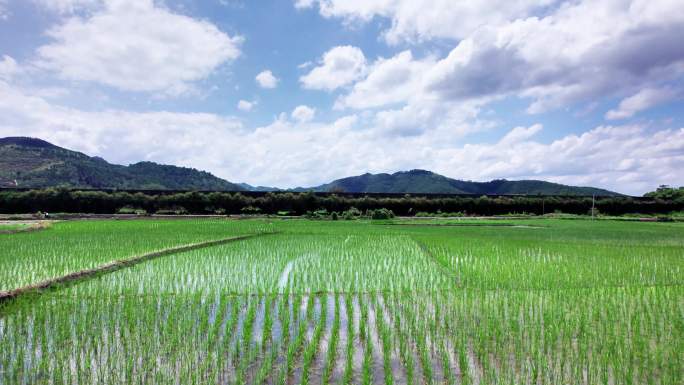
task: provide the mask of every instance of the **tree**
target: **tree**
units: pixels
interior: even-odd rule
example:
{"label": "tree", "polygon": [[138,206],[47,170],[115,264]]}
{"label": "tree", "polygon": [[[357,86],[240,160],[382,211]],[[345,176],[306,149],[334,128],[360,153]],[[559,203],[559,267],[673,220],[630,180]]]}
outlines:
{"label": "tree", "polygon": [[655,191],[649,192],[643,195],[647,197],[659,199],[666,200],[679,200],[684,199],[684,187],[675,188],[667,185],[660,185]]}

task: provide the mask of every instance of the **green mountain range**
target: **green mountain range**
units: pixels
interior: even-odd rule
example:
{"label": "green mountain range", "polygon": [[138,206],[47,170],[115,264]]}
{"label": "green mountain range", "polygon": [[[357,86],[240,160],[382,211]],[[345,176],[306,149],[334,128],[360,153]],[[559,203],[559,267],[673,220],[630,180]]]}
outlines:
{"label": "green mountain range", "polygon": [[241,187],[217,177],[207,172],[189,168],[158,164],[151,162],[140,162],[126,166],[111,164],[99,157],[91,157],[84,154],[59,147],[40,139],[21,137],[0,138],[0,187],[10,187],[31,188],[54,187],[117,189],[184,190],[205,190],[238,191],[245,190]]}
{"label": "green mountain range", "polygon": [[475,182],[452,179],[426,170],[413,170],[399,172],[392,174],[383,173],[379,174],[366,174],[339,179],[327,184],[322,185],[309,189],[317,192],[330,191],[361,193],[414,193],[457,194],[500,195],[513,194],[548,195],[621,195],[614,192],[602,189],[590,187],[577,187],[536,180],[528,180],[510,181],[502,179],[485,182]]}
{"label": "green mountain range", "polygon": [[[59,147],[40,139],[21,137],[0,138],[0,187],[38,188],[49,187],[146,190],[203,190],[226,191],[284,191],[277,188],[233,183],[217,177],[205,171],[150,162],[140,162],[127,166],[112,164],[99,157],[91,157],[84,154]],[[424,170],[413,170],[387,174],[366,174],[339,179],[316,187],[298,188],[290,191],[340,192],[357,193],[473,194],[482,195],[511,194],[550,195],[621,195],[611,191],[590,187],[576,187],[536,180],[523,180],[519,181],[495,180],[488,182],[473,182],[453,179]]]}

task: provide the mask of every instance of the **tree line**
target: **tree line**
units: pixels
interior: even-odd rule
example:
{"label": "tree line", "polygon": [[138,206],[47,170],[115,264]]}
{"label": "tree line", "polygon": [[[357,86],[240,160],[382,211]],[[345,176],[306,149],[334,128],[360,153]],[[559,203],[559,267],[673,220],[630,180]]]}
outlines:
{"label": "tree line", "polygon": [[[456,212],[466,215],[546,214],[556,212],[581,215],[589,213],[592,208],[592,197],[554,196],[468,196],[438,197],[399,195],[390,197],[323,195],[310,192],[277,192],[254,196],[245,193],[215,192],[155,193],[79,190],[49,188],[37,190],[20,191],[6,190],[0,191],[0,214],[49,212],[111,214],[126,211],[144,213],[232,214],[264,214],[301,215],[319,210],[340,213],[354,208],[364,212],[370,210],[387,209],[400,216],[412,216],[419,213]],[[665,214],[684,210],[684,198],[671,199],[620,197],[598,197],[594,203],[595,208],[599,213],[607,215],[621,215],[633,213],[648,214]]]}

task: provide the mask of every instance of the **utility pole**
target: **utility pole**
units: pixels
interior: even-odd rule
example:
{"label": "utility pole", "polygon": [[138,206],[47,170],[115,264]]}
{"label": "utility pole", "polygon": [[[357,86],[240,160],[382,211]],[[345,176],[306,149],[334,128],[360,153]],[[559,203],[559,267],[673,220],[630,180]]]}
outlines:
{"label": "utility pole", "polygon": [[592,215],[592,220],[594,220],[595,208],[595,194],[592,194],[592,207],[591,211]]}

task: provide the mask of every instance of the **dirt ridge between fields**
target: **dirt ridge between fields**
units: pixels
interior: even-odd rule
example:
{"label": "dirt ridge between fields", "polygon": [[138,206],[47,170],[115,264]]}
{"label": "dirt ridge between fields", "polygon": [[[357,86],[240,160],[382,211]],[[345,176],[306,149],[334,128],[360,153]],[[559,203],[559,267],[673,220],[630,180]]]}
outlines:
{"label": "dirt ridge between fields", "polygon": [[[0,229],[0,234],[13,234],[33,232],[45,230],[51,227],[52,223],[51,221],[39,221],[41,222],[30,223],[20,222],[17,224],[25,224],[26,226],[22,228],[8,229]],[[12,224],[12,223],[0,221],[0,223],[5,224]]]}
{"label": "dirt ridge between fields", "polygon": [[112,261],[94,268],[81,270],[61,276],[48,279],[43,281],[7,291],[0,291],[0,304],[31,294],[37,294],[42,291],[66,284],[117,271],[144,262],[161,257],[188,251],[200,249],[258,237],[266,235],[277,234],[277,232],[270,232],[233,236],[214,240],[176,246],[128,258]]}

